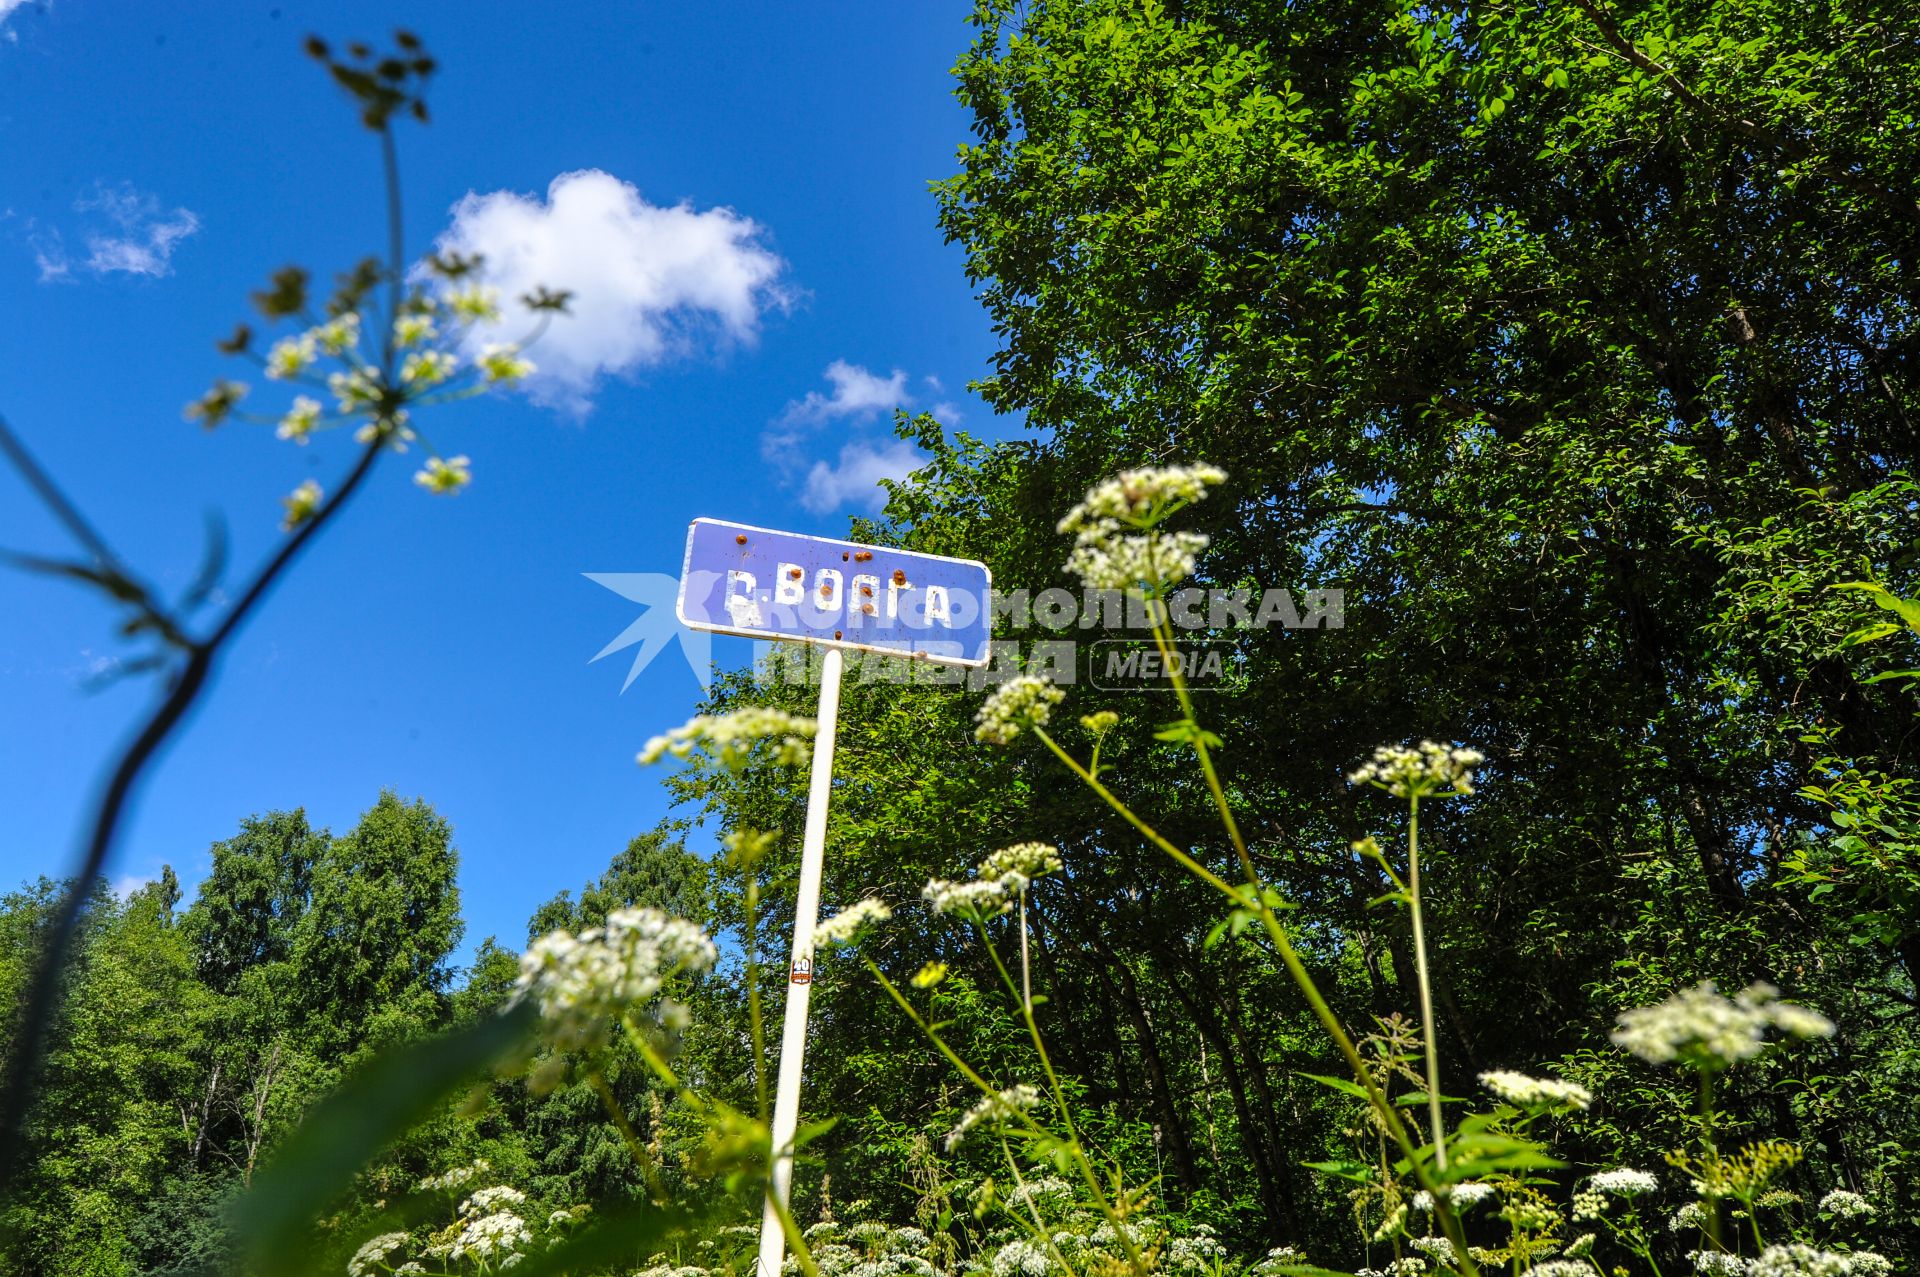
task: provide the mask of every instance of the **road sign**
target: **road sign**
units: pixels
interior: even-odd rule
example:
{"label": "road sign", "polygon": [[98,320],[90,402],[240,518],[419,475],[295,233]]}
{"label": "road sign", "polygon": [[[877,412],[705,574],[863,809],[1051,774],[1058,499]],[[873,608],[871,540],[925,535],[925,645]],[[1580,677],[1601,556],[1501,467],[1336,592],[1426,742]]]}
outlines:
{"label": "road sign", "polygon": [[678,618],[689,627],[721,633],[883,653],[940,664],[979,667],[989,661],[991,573],[983,563],[796,534],[703,518],[690,526],[677,606]]}
{"label": "road sign", "polygon": [[771,1134],[772,1155],[760,1237],[757,1277],[780,1277],[785,1249],[781,1215],[790,1199],[793,1142],[796,1132],[809,1004],[814,974],[813,936],[818,916],[844,650],[867,651],[938,664],[979,667],[990,661],[991,575],[985,564],[702,518],[690,526],[676,610],[682,623],[697,630],[825,646],[795,911],[795,921]]}

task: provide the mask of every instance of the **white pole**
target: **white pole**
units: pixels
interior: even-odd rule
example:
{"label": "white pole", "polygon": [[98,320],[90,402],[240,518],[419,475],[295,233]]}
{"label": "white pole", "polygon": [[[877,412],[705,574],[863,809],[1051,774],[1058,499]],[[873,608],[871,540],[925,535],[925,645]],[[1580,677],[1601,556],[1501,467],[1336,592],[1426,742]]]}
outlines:
{"label": "white pole", "polygon": [[771,1139],[773,1159],[759,1245],[758,1277],[779,1277],[785,1253],[785,1237],[775,1203],[785,1206],[791,1202],[792,1142],[796,1132],[813,965],[813,936],[818,914],[843,658],[842,650],[829,647],[824,655],[796,908]]}

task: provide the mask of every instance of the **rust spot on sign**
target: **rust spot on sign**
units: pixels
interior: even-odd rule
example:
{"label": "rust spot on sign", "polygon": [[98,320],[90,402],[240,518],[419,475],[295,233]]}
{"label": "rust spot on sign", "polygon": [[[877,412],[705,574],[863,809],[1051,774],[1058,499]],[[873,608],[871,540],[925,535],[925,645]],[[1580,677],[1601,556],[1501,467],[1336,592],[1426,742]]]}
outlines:
{"label": "rust spot on sign", "polygon": [[873,557],[872,552],[868,551],[859,551],[854,554],[854,560],[858,562],[869,562]]}
{"label": "rust spot on sign", "polygon": [[803,570],[797,567],[789,569],[789,574],[790,579],[798,580],[804,575]]}
{"label": "rust spot on sign", "polygon": [[735,539],[737,544],[744,545],[747,543],[748,539],[745,534],[738,534]]}
{"label": "rust spot on sign", "polygon": [[892,575],[892,581],[895,586],[903,587],[907,585],[907,580],[906,575],[903,569],[896,569]]}

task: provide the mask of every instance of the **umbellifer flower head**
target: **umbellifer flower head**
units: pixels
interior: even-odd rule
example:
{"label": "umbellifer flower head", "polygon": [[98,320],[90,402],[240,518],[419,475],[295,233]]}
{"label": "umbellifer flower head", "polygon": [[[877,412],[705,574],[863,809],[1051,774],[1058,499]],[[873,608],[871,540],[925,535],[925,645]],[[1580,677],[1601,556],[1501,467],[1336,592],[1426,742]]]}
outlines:
{"label": "umbellifer flower head", "polygon": [[1472,749],[1445,745],[1424,739],[1418,746],[1382,746],[1376,749],[1372,758],[1348,776],[1350,783],[1373,785],[1401,798],[1436,796],[1471,795],[1473,791],[1474,768],[1484,761],[1484,754]]}
{"label": "umbellifer flower head", "polygon": [[641,764],[651,764],[668,755],[686,760],[698,752],[715,759],[732,769],[744,766],[759,741],[771,740],[774,761],[791,766],[805,765],[810,757],[810,742],[817,732],[816,720],[765,707],[747,706],[718,715],[700,715],[664,734],[652,737],[637,757]]}
{"label": "umbellifer flower head", "polygon": [[1063,867],[1058,851],[1053,845],[1042,842],[1023,842],[991,853],[980,865],[977,876],[982,879],[996,880],[1013,890],[1023,890],[1034,878],[1058,871]]}
{"label": "umbellifer flower head", "polygon": [[1537,1078],[1515,1071],[1497,1070],[1480,1074],[1479,1080],[1490,1091],[1500,1098],[1518,1107],[1533,1109],[1587,1109],[1593,1098],[1587,1089],[1577,1084],[1554,1078]]}
{"label": "umbellifer flower head", "polygon": [[1844,1189],[1834,1189],[1826,1194],[1819,1202],[1820,1211],[1844,1218],[1854,1218],[1874,1214],[1874,1208],[1868,1200],[1860,1194]]}
{"label": "umbellifer flower head", "polygon": [[1594,1174],[1589,1181],[1592,1188],[1601,1193],[1628,1197],[1656,1192],[1659,1186],[1657,1178],[1649,1172],[1628,1168],[1619,1168]]}
{"label": "umbellifer flower head", "polygon": [[401,1232],[391,1232],[374,1237],[362,1245],[348,1261],[347,1268],[350,1277],[369,1277],[378,1271],[378,1267],[385,1267],[385,1260],[410,1241],[409,1233]]}
{"label": "umbellifer flower head", "polygon": [[1064,699],[1065,692],[1045,680],[1029,675],[1021,675],[1003,684],[990,696],[976,715],[976,739],[993,744],[1008,744],[1028,728],[1044,726],[1050,717],[1052,706]]}
{"label": "umbellifer flower head", "polygon": [[1730,1000],[1719,994],[1713,982],[1707,980],[1654,1005],[1622,1012],[1612,1042],[1653,1063],[1681,1062],[1705,1071],[1718,1071],[1757,1055],[1765,1047],[1764,1032],[1774,1027],[1794,1037],[1828,1036],[1834,1031],[1831,1021],[1807,1008],[1779,1001],[1779,990],[1765,983],[1754,983]]}
{"label": "umbellifer flower head", "polygon": [[428,459],[425,468],[415,473],[414,480],[416,484],[435,494],[455,494],[471,483],[470,461],[467,456],[461,455],[445,459],[434,457]]}
{"label": "umbellifer flower head", "polygon": [[817,925],[813,933],[815,945],[851,946],[864,931],[891,918],[892,912],[890,907],[876,898],[867,898],[859,901]]}
{"label": "umbellifer flower head", "polygon": [[303,446],[317,425],[322,411],[322,406],[318,401],[306,396],[296,396],[290,409],[282,419],[276,431],[277,438],[291,440]]}
{"label": "umbellifer flower head", "polygon": [[303,482],[281,501],[285,509],[282,525],[285,530],[294,530],[311,519],[320,507],[324,495],[320,485],[315,481],[310,479]]}
{"label": "umbellifer flower head", "polygon": [[1038,1089],[1029,1084],[1022,1083],[984,1097],[965,1113],[947,1137],[946,1148],[952,1152],[974,1129],[983,1125],[989,1129],[996,1129],[1019,1113],[1037,1106],[1042,1098]]}
{"label": "umbellifer flower head", "polygon": [[600,1039],[608,1021],[631,1005],[653,996],[674,972],[705,970],[717,957],[713,942],[696,925],[649,908],[626,908],[609,914],[605,928],[588,929],[577,936],[559,929],[533,942],[522,957],[513,1004],[531,996],[539,1007],[544,1038],[563,1049],[588,1045]]}
{"label": "umbellifer flower head", "polygon": [[1746,1266],[1749,1277],[1848,1277],[1853,1268],[1847,1255],[1823,1250],[1802,1243],[1769,1246]]}
{"label": "umbellifer flower head", "polygon": [[1153,526],[1175,511],[1205,497],[1209,487],[1226,481],[1225,471],[1203,462],[1191,466],[1134,469],[1097,484],[1057,525],[1061,533],[1077,532],[1104,519],[1141,530]]}

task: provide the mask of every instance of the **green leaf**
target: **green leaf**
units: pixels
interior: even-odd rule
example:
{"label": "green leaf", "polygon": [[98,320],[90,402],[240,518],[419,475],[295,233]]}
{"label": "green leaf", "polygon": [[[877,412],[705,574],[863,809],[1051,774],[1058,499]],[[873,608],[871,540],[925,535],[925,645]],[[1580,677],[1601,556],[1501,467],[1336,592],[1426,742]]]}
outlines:
{"label": "green leaf", "polygon": [[1375,1169],[1369,1164],[1345,1159],[1329,1161],[1301,1163],[1305,1167],[1322,1173],[1360,1183],[1371,1182]]}
{"label": "green leaf", "polygon": [[1300,1076],[1316,1081],[1328,1087],[1359,1098],[1363,1100],[1370,1100],[1368,1093],[1364,1087],[1350,1080],[1332,1076],[1307,1073],[1301,1073]]}

